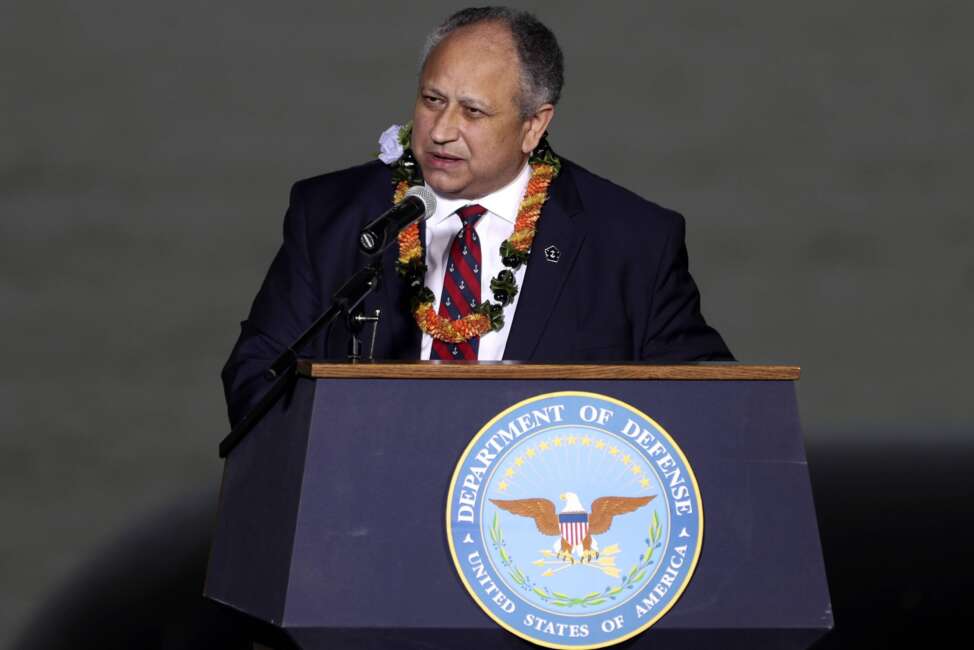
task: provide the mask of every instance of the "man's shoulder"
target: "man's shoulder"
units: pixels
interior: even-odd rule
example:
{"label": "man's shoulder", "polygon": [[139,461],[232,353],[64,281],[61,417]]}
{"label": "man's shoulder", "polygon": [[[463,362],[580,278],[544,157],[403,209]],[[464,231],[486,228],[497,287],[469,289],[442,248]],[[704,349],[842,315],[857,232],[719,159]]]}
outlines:
{"label": "man's shoulder", "polygon": [[639,228],[647,227],[656,230],[660,229],[683,228],[684,218],[680,213],[653,202],[628,189],[592,172],[578,164],[568,160],[563,160],[563,169],[574,184],[584,213],[603,223],[607,220],[616,225],[624,225]]}
{"label": "man's shoulder", "polygon": [[380,161],[375,160],[363,164],[310,177],[295,182],[291,188],[292,197],[310,201],[325,199],[332,201],[340,201],[344,198],[352,198],[364,192],[371,193],[387,189],[391,196],[392,188],[392,170]]}

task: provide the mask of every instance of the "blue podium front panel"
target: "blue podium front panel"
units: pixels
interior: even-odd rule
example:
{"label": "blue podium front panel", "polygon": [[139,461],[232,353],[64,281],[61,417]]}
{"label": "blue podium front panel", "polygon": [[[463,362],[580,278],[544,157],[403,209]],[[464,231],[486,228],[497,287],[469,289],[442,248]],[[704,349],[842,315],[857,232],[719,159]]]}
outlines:
{"label": "blue podium front panel", "polygon": [[[307,648],[335,642],[350,647],[492,645],[525,643],[499,628],[472,600],[457,575],[447,543],[445,520],[447,494],[457,461],[472,438],[489,420],[513,405],[546,392],[577,391],[597,393],[629,404],[657,421],[679,445],[695,472],[705,512],[703,546],[694,576],[678,601],[657,624],[631,641],[640,647],[680,647],[768,643],[778,647],[803,647],[832,627],[832,618],[792,382],[784,381],[690,381],[301,379],[293,402],[307,400],[307,432],[269,417],[233,454],[252,444],[248,457],[303,457],[303,464],[279,462],[278,467],[301,473],[296,507],[277,493],[263,496],[279,505],[273,524],[288,529],[277,537],[288,555],[287,573],[272,584],[287,584],[280,624]],[[230,456],[220,518],[233,510],[233,464]],[[229,591],[217,599],[236,605]]]}

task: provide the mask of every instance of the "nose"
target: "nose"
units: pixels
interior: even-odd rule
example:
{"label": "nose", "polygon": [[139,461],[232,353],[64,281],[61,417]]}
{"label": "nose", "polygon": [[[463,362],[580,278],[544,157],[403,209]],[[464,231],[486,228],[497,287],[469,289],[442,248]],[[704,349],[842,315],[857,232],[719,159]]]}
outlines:
{"label": "nose", "polygon": [[459,131],[459,111],[455,105],[449,106],[437,114],[432,128],[429,135],[435,144],[445,144],[457,140]]}

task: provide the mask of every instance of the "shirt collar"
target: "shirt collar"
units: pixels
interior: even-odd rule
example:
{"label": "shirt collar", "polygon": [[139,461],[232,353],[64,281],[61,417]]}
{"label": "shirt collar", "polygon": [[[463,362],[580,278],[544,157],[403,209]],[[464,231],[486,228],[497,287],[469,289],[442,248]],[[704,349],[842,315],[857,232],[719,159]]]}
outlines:
{"label": "shirt collar", "polygon": [[459,208],[471,204],[479,204],[489,212],[513,224],[515,223],[520,204],[530,178],[530,165],[526,162],[517,176],[508,184],[492,193],[478,199],[451,199],[443,198],[434,191],[437,201],[436,210],[430,222],[434,224],[438,224],[451,217]]}

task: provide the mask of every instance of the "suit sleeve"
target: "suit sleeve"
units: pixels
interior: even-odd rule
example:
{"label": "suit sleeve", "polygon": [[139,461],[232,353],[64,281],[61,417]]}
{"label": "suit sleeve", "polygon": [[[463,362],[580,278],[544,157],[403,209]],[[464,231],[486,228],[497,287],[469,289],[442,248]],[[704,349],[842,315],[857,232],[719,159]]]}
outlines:
{"label": "suit sleeve", "polygon": [[669,362],[717,361],[733,361],[734,359],[719,333],[707,324],[701,313],[699,292],[689,272],[687,249],[685,243],[685,222],[682,216],[671,212],[674,218],[661,254],[650,304],[649,317],[640,355],[640,359]]}
{"label": "suit sleeve", "polygon": [[282,244],[273,261],[252,306],[247,320],[242,322],[240,335],[221,374],[231,424],[235,425],[272,385],[262,374],[283,350],[310,326],[321,310],[319,290],[317,290],[309,254],[305,205],[302,199],[302,183],[297,183],[291,189],[289,205],[284,221]]}

